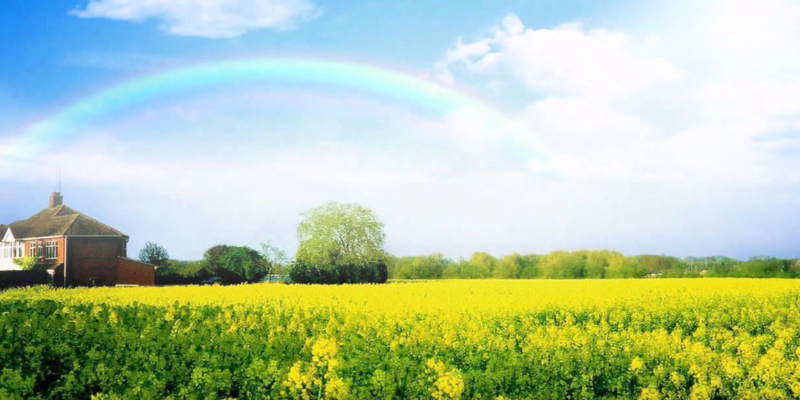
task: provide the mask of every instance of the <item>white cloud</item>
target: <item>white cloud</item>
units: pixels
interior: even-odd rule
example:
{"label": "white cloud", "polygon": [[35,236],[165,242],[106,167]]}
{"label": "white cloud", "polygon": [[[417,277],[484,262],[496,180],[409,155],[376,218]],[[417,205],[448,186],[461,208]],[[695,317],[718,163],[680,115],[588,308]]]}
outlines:
{"label": "white cloud", "polygon": [[137,22],[148,20],[159,20],[161,29],[171,35],[222,38],[236,37],[251,31],[267,29],[283,30],[292,28],[300,21],[316,17],[320,13],[317,8],[305,0],[123,0],[92,0],[84,7],[79,7],[69,13],[81,18],[102,18]]}
{"label": "white cloud", "polygon": [[461,149],[465,151],[476,153],[482,153],[496,146],[506,132],[499,131],[498,126],[489,122],[485,117],[471,109],[457,109],[447,113],[444,117],[439,129],[443,138],[453,143]]}
{"label": "white cloud", "polygon": [[510,14],[484,37],[469,43],[459,38],[432,68],[441,75],[450,75],[451,85],[480,80],[500,97],[510,92],[504,89],[524,87],[528,99],[523,101],[518,117],[529,139],[543,142],[553,154],[548,170],[556,170],[567,179],[693,185],[766,187],[773,185],[800,183],[793,171],[800,170],[800,131],[800,53],[790,51],[800,46],[800,3],[788,0],[767,0],[757,4],[735,0],[714,0],[686,18],[686,11],[695,4],[683,1],[681,12],[656,12],[658,17],[636,34],[605,29],[590,29],[575,21],[544,29],[526,28],[517,16]]}
{"label": "white cloud", "polygon": [[[658,136],[658,128],[645,119],[633,114],[624,112],[604,103],[580,97],[549,97],[531,103],[519,114],[519,118],[526,123],[528,134],[545,141],[555,148],[564,151],[595,151],[600,148],[617,146],[619,141],[634,142],[646,140]],[[613,132],[613,140],[609,140],[609,132]]]}
{"label": "white cloud", "polygon": [[454,68],[464,65],[469,72],[484,72],[502,65],[536,95],[582,95],[603,98],[615,98],[626,97],[657,82],[670,82],[680,79],[680,73],[672,63],[661,57],[648,57],[636,55],[627,34],[602,30],[586,31],[580,23],[567,23],[552,29],[525,29],[520,19],[512,14],[504,19],[502,25],[493,29],[490,37],[466,44],[459,38],[454,47],[448,50],[434,66],[434,70],[444,74]]}

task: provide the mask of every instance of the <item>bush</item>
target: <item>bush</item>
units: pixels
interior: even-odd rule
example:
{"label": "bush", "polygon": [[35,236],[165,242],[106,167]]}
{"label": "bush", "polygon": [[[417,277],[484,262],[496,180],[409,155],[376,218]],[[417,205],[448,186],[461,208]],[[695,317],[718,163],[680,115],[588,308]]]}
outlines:
{"label": "bush", "polygon": [[187,285],[200,284],[204,281],[209,279],[215,276],[205,269],[202,261],[186,261],[170,260],[163,266],[157,268],[155,275],[155,284],[159,286],[180,285]]}
{"label": "bush", "polygon": [[388,279],[388,269],[386,263],[382,260],[363,263],[351,263],[339,265],[325,265],[321,266],[299,261],[291,268],[289,274],[290,278],[293,283],[307,284],[344,284],[385,283]]}
{"label": "bush", "polygon": [[4,289],[40,285],[48,285],[52,283],[52,278],[46,270],[29,270],[27,271],[0,271],[0,290]]}
{"label": "bush", "polygon": [[45,270],[49,267],[47,264],[43,264],[38,262],[38,258],[34,257],[24,257],[22,258],[14,259],[13,263],[18,266],[24,271],[39,270]]}

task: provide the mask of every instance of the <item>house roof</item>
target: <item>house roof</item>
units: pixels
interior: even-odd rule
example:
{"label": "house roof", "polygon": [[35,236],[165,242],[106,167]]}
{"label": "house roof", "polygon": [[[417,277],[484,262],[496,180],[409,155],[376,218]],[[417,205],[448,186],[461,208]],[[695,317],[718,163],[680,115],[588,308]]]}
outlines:
{"label": "house roof", "polygon": [[0,241],[4,237],[6,232],[8,228],[6,225],[4,225],[0,224]]}
{"label": "house roof", "polygon": [[15,222],[6,227],[0,227],[0,233],[5,234],[5,230],[10,229],[16,239],[20,239],[40,237],[63,236],[127,236],[119,231],[64,205],[59,205],[48,208],[25,220]]}

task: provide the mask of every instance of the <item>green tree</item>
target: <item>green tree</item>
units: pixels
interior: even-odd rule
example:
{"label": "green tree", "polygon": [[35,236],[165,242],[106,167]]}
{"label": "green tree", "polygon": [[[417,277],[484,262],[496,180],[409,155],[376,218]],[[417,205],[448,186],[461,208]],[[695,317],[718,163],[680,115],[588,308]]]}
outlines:
{"label": "green tree", "polygon": [[462,261],[459,275],[459,278],[470,279],[479,279],[491,277],[497,262],[497,259],[487,253],[481,252],[475,252],[472,256],[469,261],[465,262]]}
{"label": "green tree", "polygon": [[368,263],[377,260],[382,260],[386,257],[383,247],[385,239],[384,226],[377,218],[372,211],[357,204],[344,204],[331,202],[310,210],[302,214],[304,219],[299,225],[297,231],[299,246],[296,257],[297,261],[312,265],[338,265]]}
{"label": "green tree", "polygon": [[468,263],[461,257],[458,262],[454,262],[447,266],[443,272],[442,277],[446,279],[457,279],[463,277],[463,272],[464,266]]}
{"label": "green tree", "polygon": [[542,274],[544,278],[565,279],[577,279],[584,278],[586,274],[586,261],[588,252],[584,251],[575,252],[555,251],[545,256],[542,265]]}
{"label": "green tree", "polygon": [[150,242],[146,242],[145,246],[140,251],[139,256],[139,260],[157,267],[165,267],[169,261],[169,255],[166,249],[162,246],[156,243]]}
{"label": "green tree", "polygon": [[438,253],[425,256],[414,256],[397,258],[394,263],[395,277],[402,279],[438,279],[442,277],[444,271],[453,261],[445,258],[441,253]]}
{"label": "green tree", "polygon": [[612,258],[616,257],[617,254],[610,251],[603,250],[599,251],[589,251],[586,258],[586,278],[601,279],[606,277],[608,269],[611,263]]}
{"label": "green tree", "polygon": [[249,282],[254,282],[266,276],[270,268],[260,253],[248,247],[229,246],[219,259],[219,267],[226,272],[233,274],[241,280]]}
{"label": "green tree", "polygon": [[525,260],[520,254],[511,254],[503,257],[498,261],[493,274],[494,278],[509,279],[516,279],[521,277],[521,273],[524,268]]}
{"label": "green tree", "polygon": [[266,276],[282,272],[287,266],[289,262],[285,252],[281,249],[273,245],[269,241],[261,244],[261,254],[264,264]]}
{"label": "green tree", "polygon": [[539,278],[541,277],[541,270],[540,265],[542,260],[542,256],[535,254],[529,254],[521,256],[521,260],[522,264],[520,272],[520,278],[526,279]]}
{"label": "green tree", "polygon": [[605,275],[606,278],[631,278],[636,276],[636,260],[630,257],[626,257],[620,253],[616,252],[610,252],[607,257],[608,264],[606,268]]}
{"label": "green tree", "polygon": [[203,269],[210,275],[216,275],[217,271],[221,268],[221,259],[223,255],[228,251],[229,246],[225,245],[217,245],[208,249],[204,254],[202,264],[203,262]]}

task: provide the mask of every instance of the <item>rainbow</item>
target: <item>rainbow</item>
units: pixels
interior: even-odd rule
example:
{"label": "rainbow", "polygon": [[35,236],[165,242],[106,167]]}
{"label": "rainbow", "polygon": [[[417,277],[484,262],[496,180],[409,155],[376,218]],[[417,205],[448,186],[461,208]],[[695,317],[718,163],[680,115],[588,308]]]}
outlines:
{"label": "rainbow", "polygon": [[[48,143],[71,134],[95,122],[156,100],[207,88],[228,87],[233,85],[256,83],[320,85],[375,96],[441,115],[457,110],[466,109],[479,114],[493,126],[502,131],[513,130],[515,125],[506,114],[483,102],[454,89],[442,86],[421,77],[385,68],[346,62],[297,58],[256,58],[219,61],[161,71],[123,82],[80,99],[57,112],[24,128],[5,149],[0,148],[0,159],[7,157],[25,157]],[[511,134],[504,133],[506,145],[519,151],[524,151],[526,158],[543,158],[540,150],[532,153],[528,146],[516,142]]]}

